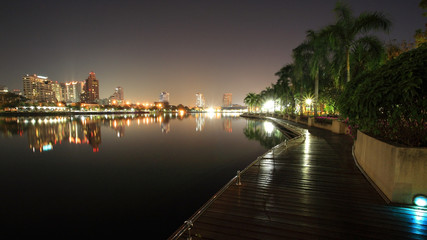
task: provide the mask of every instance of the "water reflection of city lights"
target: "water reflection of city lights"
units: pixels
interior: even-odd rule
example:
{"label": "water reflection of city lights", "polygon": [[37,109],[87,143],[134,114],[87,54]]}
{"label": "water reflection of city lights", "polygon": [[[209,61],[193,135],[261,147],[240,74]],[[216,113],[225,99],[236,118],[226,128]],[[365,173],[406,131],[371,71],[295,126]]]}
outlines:
{"label": "water reflection of city lights", "polygon": [[[106,126],[115,129],[115,136],[122,138],[125,136],[125,127],[131,127],[133,118],[139,126],[141,124],[160,124],[162,133],[169,133],[171,130],[170,119],[179,118],[177,119],[190,118],[194,116],[183,111],[178,112],[155,113],[140,115],[131,114],[121,115],[78,115],[62,117],[57,116],[51,117],[17,117],[10,120],[18,125],[17,130],[13,133],[22,136],[27,132],[29,144],[29,149],[35,152],[41,152],[53,150],[57,144],[62,144],[62,142],[69,144],[86,144],[91,145],[95,152],[99,151],[99,144],[101,144],[101,127]],[[207,114],[198,114],[196,120],[196,131],[203,131],[205,120],[208,116]],[[230,120],[224,125],[225,129],[231,132],[231,122]],[[217,117],[222,118],[221,113],[213,113]]]}
{"label": "water reflection of city lights", "polygon": [[49,142],[49,144],[42,146],[42,150],[45,151],[49,151],[53,149],[52,143],[51,145]]}
{"label": "water reflection of city lights", "polygon": [[207,115],[209,119],[213,119],[215,116],[215,112],[208,112],[207,114],[209,115]]}

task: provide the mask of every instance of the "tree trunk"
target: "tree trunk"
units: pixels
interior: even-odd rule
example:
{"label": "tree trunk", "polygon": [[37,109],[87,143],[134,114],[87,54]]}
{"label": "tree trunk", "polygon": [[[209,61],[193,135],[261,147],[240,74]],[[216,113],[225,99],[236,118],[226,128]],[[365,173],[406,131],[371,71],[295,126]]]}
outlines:
{"label": "tree trunk", "polygon": [[314,115],[317,116],[318,116],[317,109],[318,105],[319,85],[319,70],[317,70],[315,77],[315,91],[314,108]]}

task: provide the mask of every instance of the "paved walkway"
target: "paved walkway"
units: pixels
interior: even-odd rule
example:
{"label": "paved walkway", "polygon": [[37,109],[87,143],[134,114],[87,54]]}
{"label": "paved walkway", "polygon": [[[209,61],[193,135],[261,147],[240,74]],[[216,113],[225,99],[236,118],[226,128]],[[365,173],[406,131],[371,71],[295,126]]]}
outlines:
{"label": "paved walkway", "polygon": [[[364,177],[354,163],[351,150],[353,140],[348,136],[335,134],[325,130],[314,128],[309,128],[298,124],[299,127],[305,128],[305,141],[293,147],[273,149],[261,159],[259,163],[249,168],[241,177],[242,185],[238,186],[233,184],[214,201],[210,206],[198,219],[191,230],[192,239],[381,239],[427,239],[427,213],[426,209],[388,205]],[[188,232],[184,232],[181,239],[188,238]]]}

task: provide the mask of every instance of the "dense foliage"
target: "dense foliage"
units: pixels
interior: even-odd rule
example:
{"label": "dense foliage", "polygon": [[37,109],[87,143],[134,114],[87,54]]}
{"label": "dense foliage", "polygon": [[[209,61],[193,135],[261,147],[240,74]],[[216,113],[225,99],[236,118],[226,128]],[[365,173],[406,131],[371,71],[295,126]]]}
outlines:
{"label": "dense foliage", "polygon": [[341,114],[349,118],[351,122],[359,126],[359,129],[378,138],[411,146],[427,146],[427,44],[423,44],[418,48],[402,54],[398,57],[388,62],[376,70],[367,72],[352,81],[347,85],[346,89],[339,99],[338,104]]}
{"label": "dense foliage", "polygon": [[249,93],[245,99],[250,111],[279,111],[291,114],[296,113],[302,116],[306,111],[313,115],[326,114],[336,114],[336,100],[350,80],[369,70],[376,68],[384,62],[386,58],[385,50],[381,41],[372,33],[376,31],[388,31],[391,25],[390,20],[386,18],[384,14],[377,12],[364,12],[357,16],[353,14],[351,8],[342,2],[338,2],[333,10],[336,19],[334,23],[317,30],[307,30],[305,40],[292,51],[292,63],[284,65],[276,74],[278,81],[259,93]]}

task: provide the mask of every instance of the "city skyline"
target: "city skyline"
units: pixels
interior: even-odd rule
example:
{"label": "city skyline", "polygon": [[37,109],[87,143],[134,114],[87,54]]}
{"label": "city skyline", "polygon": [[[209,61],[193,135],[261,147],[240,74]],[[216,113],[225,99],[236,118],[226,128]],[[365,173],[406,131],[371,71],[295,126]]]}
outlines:
{"label": "city skyline", "polygon": [[[245,93],[258,92],[278,79],[273,75],[285,64],[291,62],[291,50],[304,40],[307,29],[317,29],[333,22],[335,1],[319,1],[290,2],[286,1],[247,1],[244,5],[230,1],[201,2],[195,1],[150,3],[127,1],[116,2],[76,1],[69,3],[50,1],[35,2],[29,1],[9,1],[0,11],[3,20],[0,24],[4,32],[0,42],[5,49],[0,59],[1,67],[0,84],[8,87],[10,91],[17,89],[23,90],[22,75],[36,73],[58,82],[84,81],[89,71],[96,72],[100,81],[99,98],[109,98],[112,90],[119,86],[126,90],[126,100],[133,102],[155,101],[162,90],[171,94],[171,104],[194,105],[194,93],[203,92],[208,105],[221,105],[223,93],[233,93],[233,103],[242,104]],[[347,1],[357,15],[364,11],[381,11],[392,18],[393,28],[389,35],[380,35],[384,41],[394,40],[411,42],[416,29],[424,29],[425,20],[418,5],[419,1]]]}

